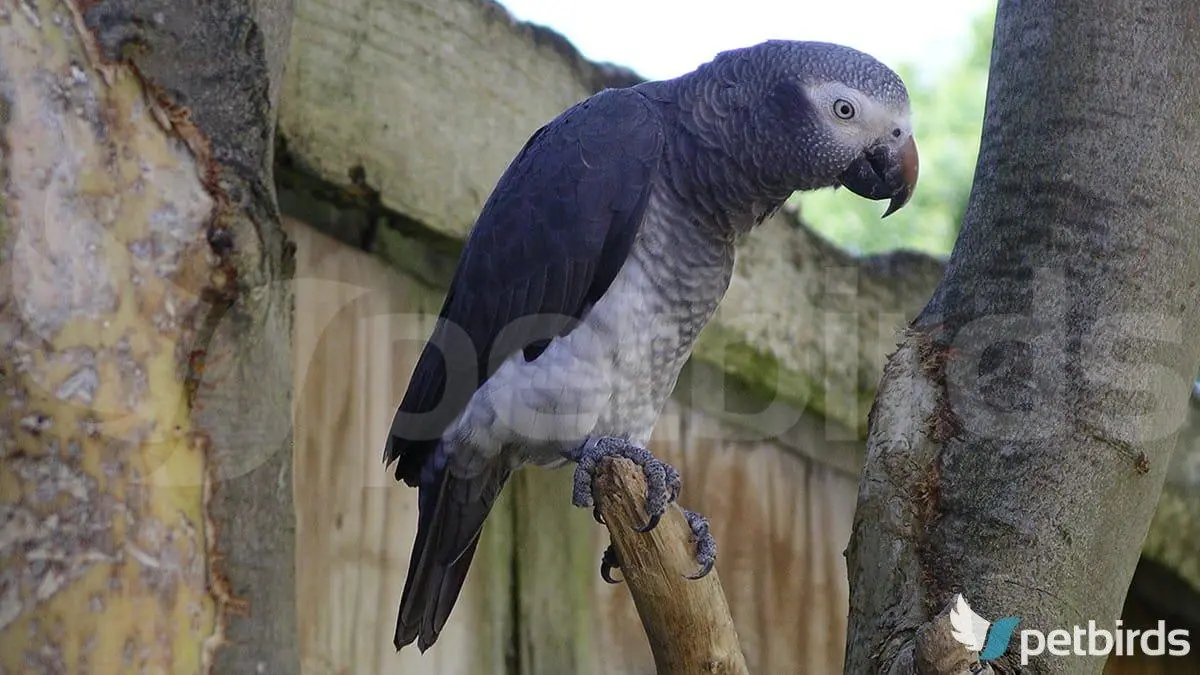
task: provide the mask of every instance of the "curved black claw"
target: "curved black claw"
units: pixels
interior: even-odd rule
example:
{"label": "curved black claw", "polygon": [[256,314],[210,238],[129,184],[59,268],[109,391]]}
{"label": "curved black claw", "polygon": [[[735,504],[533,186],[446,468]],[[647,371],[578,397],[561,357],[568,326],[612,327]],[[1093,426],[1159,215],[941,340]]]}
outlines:
{"label": "curved black claw", "polygon": [[709,531],[709,523],[706,517],[683,508],[683,512],[692,531],[696,549],[696,559],[700,566],[698,571],[685,577],[692,580],[697,580],[706,576],[711,572],[715,565],[717,549],[715,540]]}
{"label": "curved black claw", "polygon": [[602,525],[606,525],[605,521],[597,504],[593,509],[592,514],[595,521]]}
{"label": "curved black claw", "polygon": [[[648,532],[657,526],[668,504],[676,500],[681,490],[680,473],[673,467],[658,460],[649,451],[621,438],[613,437],[593,437],[577,449],[564,453],[565,457],[577,463],[574,477],[573,504],[579,507],[594,506],[592,487],[595,471],[600,461],[606,457],[623,457],[642,467],[647,484],[646,509],[649,520],[646,524],[635,529],[640,532]],[[593,517],[600,523],[604,522],[598,510],[594,508]]]}
{"label": "curved black claw", "polygon": [[619,584],[623,580],[612,578],[612,571],[622,567],[614,546],[610,544],[603,553],[601,561],[600,574],[603,580],[610,584]]}
{"label": "curved black claw", "polygon": [[655,514],[650,516],[646,524],[645,525],[634,528],[637,532],[644,533],[650,532],[652,530],[659,524],[662,514]]}

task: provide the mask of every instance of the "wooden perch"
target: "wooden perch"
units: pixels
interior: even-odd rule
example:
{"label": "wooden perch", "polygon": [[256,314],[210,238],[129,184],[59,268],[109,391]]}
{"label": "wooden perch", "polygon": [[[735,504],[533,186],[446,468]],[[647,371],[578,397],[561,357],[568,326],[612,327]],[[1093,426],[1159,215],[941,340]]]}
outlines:
{"label": "wooden perch", "polygon": [[748,675],[748,670],[716,569],[698,581],[684,578],[697,570],[691,530],[680,508],[672,503],[656,528],[647,534],[635,530],[648,520],[644,509],[646,485],[642,469],[625,458],[607,458],[602,461],[595,482],[595,498],[621,562],[620,572],[629,588],[652,649],[658,675]]}

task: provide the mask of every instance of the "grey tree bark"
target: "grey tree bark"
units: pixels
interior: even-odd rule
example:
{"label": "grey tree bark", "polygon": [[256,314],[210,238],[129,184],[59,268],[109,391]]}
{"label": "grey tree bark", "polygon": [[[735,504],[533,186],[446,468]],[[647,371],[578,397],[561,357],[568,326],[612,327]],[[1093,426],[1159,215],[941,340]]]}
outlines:
{"label": "grey tree bark", "polygon": [[[977,655],[950,638],[946,609],[960,591],[984,619],[1020,615],[1019,629],[1068,629],[1092,621],[1112,631],[1154,512],[1200,358],[1200,193],[1200,89],[1190,85],[1200,78],[1200,5],[1190,0],[1060,0],[1040,3],[1000,0],[997,19],[982,146],[964,228],[932,300],[909,328],[886,367],[869,420],[868,453],[848,555],[851,601],[845,673],[959,673],[978,663]],[[1104,667],[1104,656],[1055,656],[1047,652],[1031,657],[1021,672],[1096,673]],[[995,672],[1016,672],[1021,666],[1016,637],[1003,658],[984,664]]]}
{"label": "grey tree bark", "polygon": [[0,614],[0,670],[7,672],[299,672],[294,595],[294,521],[290,476],[292,250],[280,228],[272,175],[274,120],[291,25],[291,0],[29,0],[0,9],[0,127],[4,210],[0,217]]}

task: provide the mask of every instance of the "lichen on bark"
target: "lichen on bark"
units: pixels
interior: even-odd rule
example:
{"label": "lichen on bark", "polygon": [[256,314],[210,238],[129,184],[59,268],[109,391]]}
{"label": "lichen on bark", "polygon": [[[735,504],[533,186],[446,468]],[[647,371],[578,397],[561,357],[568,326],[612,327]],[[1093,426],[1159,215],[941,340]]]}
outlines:
{"label": "lichen on bark", "polygon": [[[289,341],[263,338],[290,334],[289,249],[278,223],[271,178],[272,113],[290,25],[289,3],[228,3],[136,3],[33,0],[0,9],[0,91],[5,190],[0,235],[0,504],[0,663],[7,672],[242,671],[248,668],[294,672],[296,660],[291,578],[292,541],[290,488],[286,478],[291,377]],[[238,42],[243,68],[218,69],[220,40],[199,40],[204,34]],[[246,582],[267,573],[273,583]]]}
{"label": "lichen on bark", "polygon": [[0,44],[0,78],[3,82],[4,222],[0,244],[0,456],[0,662],[8,672],[158,669],[199,671],[201,655],[195,641],[213,630],[216,610],[207,590],[200,477],[205,460],[189,422],[178,350],[192,338],[208,270],[205,229],[214,208],[190,149],[171,129],[134,74],[95,61],[71,4],[43,0],[18,5],[0,17],[6,37]]}

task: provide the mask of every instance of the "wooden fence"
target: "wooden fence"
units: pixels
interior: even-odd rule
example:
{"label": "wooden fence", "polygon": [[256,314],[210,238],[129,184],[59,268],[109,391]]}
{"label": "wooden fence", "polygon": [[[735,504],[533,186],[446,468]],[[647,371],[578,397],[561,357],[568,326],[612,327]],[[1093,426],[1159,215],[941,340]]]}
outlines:
{"label": "wooden fence", "polygon": [[[385,434],[442,294],[388,268],[377,259],[327,237],[302,224],[291,221],[288,231],[298,244],[294,348],[296,356],[295,473],[298,602],[304,672],[309,675],[375,673],[438,675],[638,675],[654,673],[650,652],[626,588],[604,584],[596,572],[607,534],[586,512],[569,505],[570,470],[519,472],[492,514],[463,595],[437,645],[424,656],[412,648],[397,655],[390,644],[415,526],[417,493],[393,480],[380,461]],[[752,673],[841,673],[847,606],[847,583],[843,556],[855,503],[856,473],[831,457],[854,457],[854,442],[836,441],[820,421],[803,415],[782,440],[729,440],[738,430],[673,399],[656,430],[651,449],[681,469],[684,482],[683,504],[708,514],[720,546],[719,569]],[[1179,673],[1200,669],[1200,659],[1110,659],[1109,673]],[[681,389],[702,392],[694,368],[681,379]],[[1155,616],[1135,601],[1126,614]]]}

